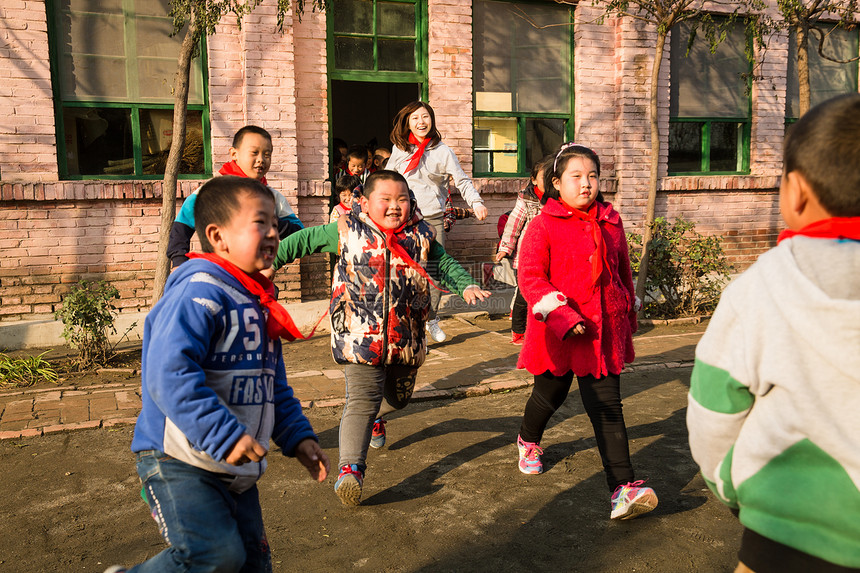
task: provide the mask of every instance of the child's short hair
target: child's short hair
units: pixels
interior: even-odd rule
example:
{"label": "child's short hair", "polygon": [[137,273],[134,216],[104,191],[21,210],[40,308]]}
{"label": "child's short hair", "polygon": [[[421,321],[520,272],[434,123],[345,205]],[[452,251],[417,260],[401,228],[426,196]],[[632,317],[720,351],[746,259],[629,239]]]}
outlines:
{"label": "child's short hair", "polygon": [[246,125],[237,131],[234,135],[232,143],[232,148],[238,149],[244,136],[247,134],[257,134],[267,139],[272,144],[272,137],[268,131],[260,127],[253,125]]}
{"label": "child's short hair", "polygon": [[347,161],[351,158],[358,159],[362,159],[367,161],[368,157],[368,152],[367,148],[361,145],[354,145],[350,146],[346,157]]}
{"label": "child's short hair", "polygon": [[[560,199],[560,194],[553,184],[553,179],[560,179],[570,159],[577,157],[581,157],[593,161],[596,166],[598,178],[600,175],[600,163],[598,155],[591,148],[571,142],[561,144],[558,152],[547,161],[544,173],[544,193],[541,203],[545,204],[549,198]],[[597,200],[602,202],[603,198],[602,193],[598,191]]]}
{"label": "child's short hair", "polygon": [[812,108],[789,128],[784,144],[784,174],[797,171],[805,177],[822,206],[832,217],[860,217],[860,137],[860,94],[853,93],[830,99]]}
{"label": "child's short hair", "polygon": [[432,124],[427,136],[431,140],[429,144],[431,147],[437,144],[441,141],[442,137],[436,126],[435,113],[432,108],[427,102],[415,101],[408,104],[398,112],[393,121],[393,129],[390,135],[391,143],[403,150],[408,150],[411,145],[408,140],[410,131],[409,126],[409,116],[419,109],[424,108],[428,111]]}
{"label": "child's short hair", "polygon": [[246,193],[267,197],[274,203],[274,195],[270,189],[255,179],[235,176],[227,175],[216,177],[205,183],[198,192],[194,206],[195,230],[200,240],[203,252],[210,253],[215,250],[206,237],[205,230],[209,224],[226,225],[239,208],[239,194]]}
{"label": "child's short hair", "polygon": [[352,191],[361,185],[361,178],[357,175],[345,175],[338,178],[335,183],[334,190],[336,195],[338,195],[342,192],[347,191]]}
{"label": "child's short hair", "polygon": [[409,191],[407,180],[399,173],[392,170],[380,170],[371,174],[365,181],[363,191],[364,197],[369,198],[371,195],[378,181],[383,181],[385,180],[401,182]]}
{"label": "child's short hair", "polygon": [[550,154],[544,156],[538,160],[534,163],[531,169],[531,179],[536,179],[541,169],[545,170],[550,168],[555,156]]}

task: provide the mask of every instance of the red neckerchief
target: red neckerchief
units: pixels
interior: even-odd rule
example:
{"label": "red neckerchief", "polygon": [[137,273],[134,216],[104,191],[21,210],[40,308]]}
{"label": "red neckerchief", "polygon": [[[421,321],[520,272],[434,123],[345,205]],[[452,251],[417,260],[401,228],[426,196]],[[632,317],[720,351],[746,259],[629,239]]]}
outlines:
{"label": "red neckerchief", "polygon": [[259,298],[261,304],[268,312],[266,327],[269,337],[274,338],[282,337],[289,341],[313,337],[316,326],[307,337],[299,331],[292,318],[284,307],[278,303],[274,296],[275,291],[273,283],[261,274],[257,273],[250,275],[223,258],[213,253],[189,253],[187,257],[205,259],[218,265],[239,281],[251,294]]}
{"label": "red neckerchief", "polygon": [[787,229],[781,232],[778,238],[778,243],[784,240],[798,235],[816,238],[860,240],[860,217],[834,217],[817,221],[806,226],[798,230],[793,230]]}
{"label": "red neckerchief", "polygon": [[[233,160],[223,165],[221,169],[219,170],[219,174],[224,175],[231,175],[248,178],[248,175],[244,173],[238,165],[235,160]],[[265,177],[263,177],[259,180],[262,184],[267,185],[267,181]]]}
{"label": "red neckerchief", "polygon": [[538,201],[541,201],[544,194],[544,193],[537,185],[533,186],[533,190],[538,199]]}
{"label": "red neckerchief", "polygon": [[448,293],[450,292],[436,285],[423,267],[413,259],[397,240],[395,235],[402,230],[409,224],[409,220],[396,229],[389,229],[385,228],[371,218],[371,219],[383,233],[385,237],[386,246],[406,263],[409,267],[413,269],[426,279],[433,287],[443,293]]}
{"label": "red neckerchief", "polygon": [[569,210],[570,214],[574,217],[592,224],[590,225],[591,235],[596,247],[595,251],[591,258],[592,270],[591,276],[593,284],[597,284],[604,268],[605,247],[602,234],[597,216],[598,212],[597,201],[592,202],[586,212],[571,206],[559,198],[559,201]]}
{"label": "red neckerchief", "polygon": [[420,143],[411,131],[408,136],[408,140],[410,144],[417,146],[417,148],[410,160],[404,172],[404,175],[417,168],[421,158],[422,157],[427,146],[430,142],[431,138],[427,137]]}

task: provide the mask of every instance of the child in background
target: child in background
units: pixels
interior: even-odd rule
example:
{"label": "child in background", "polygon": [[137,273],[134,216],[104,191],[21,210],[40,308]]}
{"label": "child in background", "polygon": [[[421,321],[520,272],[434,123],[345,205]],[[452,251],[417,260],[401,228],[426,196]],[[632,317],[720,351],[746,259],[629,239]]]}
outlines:
{"label": "child in background", "polygon": [[788,229],[779,236],[778,244],[726,288],[696,351],[687,415],[691,452],[712,492],[736,512],[744,528],[736,572],[860,572],[860,313],[860,148],[860,94],[836,97],[813,108],[788,130],[784,145],[784,169],[779,192],[779,209]]}
{"label": "child in background", "polygon": [[[449,181],[452,177],[455,186],[474,213],[477,220],[484,220],[487,215],[487,210],[469,178],[462,169],[454,152],[441,141],[441,136],[436,126],[434,110],[426,103],[415,101],[400,110],[395,118],[391,138],[394,146],[387,167],[404,175],[425,220],[436,229],[436,240],[445,247],[444,213]],[[427,326],[435,342],[442,342],[447,338],[439,323],[437,312],[440,300],[440,294],[434,290],[429,320]]]}
{"label": "child in background", "polygon": [[385,169],[388,161],[391,155],[391,151],[385,147],[377,147],[374,152],[373,161],[373,165],[376,170],[380,170]]}
{"label": "child in background", "polygon": [[[545,172],[546,163],[554,160],[553,156],[547,156],[534,164],[531,171],[531,180],[527,187],[519,193],[514,207],[506,221],[495,260],[499,262],[508,257],[513,257],[512,265],[515,273],[518,266],[521,241],[529,224],[540,212],[541,207],[540,202],[543,195],[543,180]],[[512,344],[521,345],[524,339],[527,319],[527,303],[518,287],[511,312],[512,326]]]}
{"label": "child in background", "polygon": [[195,219],[204,254],[195,256],[169,276],[163,296],[146,318],[143,342],[142,409],[135,428],[132,445],[145,496],[162,535],[170,546],[144,563],[128,570],[141,573],[197,570],[240,571],[271,571],[271,556],[265,534],[256,483],[265,470],[270,438],[289,456],[296,456],[317,482],[325,480],[329,461],[318,445],[317,438],[286,380],[280,337],[289,334],[277,317],[285,310],[270,298],[275,289],[259,272],[271,266],[278,244],[274,199],[270,190],[255,179],[226,176],[212,179],[201,187],[195,207]]}
{"label": "child in background", "polygon": [[334,223],[337,219],[351,210],[353,203],[355,190],[361,186],[361,178],[355,175],[349,175],[338,178],[336,182],[334,191],[337,195],[339,199],[339,203],[331,210],[329,223]]}
{"label": "child in background", "polygon": [[318,252],[339,253],[334,275],[330,308],[332,331],[332,353],[336,362],[345,365],[346,399],[339,431],[340,471],[334,490],[345,505],[359,505],[364,481],[368,447],[381,448],[386,440],[384,415],[407,405],[414,389],[416,375],[426,356],[425,322],[429,309],[431,282],[425,269],[429,261],[437,261],[442,284],[459,293],[470,305],[491,295],[479,288],[471,277],[434,239],[435,230],[423,220],[411,198],[405,179],[398,173],[382,169],[368,177],[360,203],[361,210],[352,210],[331,224],[309,228],[281,242],[273,269],[306,255]]}
{"label": "child in background", "polygon": [[370,173],[367,171],[368,159],[368,150],[363,146],[357,145],[351,147],[346,157],[345,169],[338,172],[337,178],[354,175],[359,177],[362,185]]}
{"label": "child in background", "polygon": [[346,169],[346,159],[349,149],[345,141],[339,138],[334,138],[332,142],[332,161],[333,171],[336,175],[340,171]]}
{"label": "child in background", "polygon": [[[234,136],[230,152],[231,161],[223,165],[219,171],[219,175],[229,175],[252,178],[267,186],[266,175],[271,165],[271,158],[273,150],[271,135],[264,129],[253,125],[249,125],[238,130]],[[170,230],[167,253],[174,269],[188,260],[186,256],[190,249],[190,243],[195,231],[194,211],[198,190],[195,190],[184,202]],[[304,227],[302,223],[295,214],[284,196],[276,190],[270,188],[276,201],[276,213],[278,221],[278,236],[283,238]]]}
{"label": "child in background", "polygon": [[545,170],[542,212],[532,220],[522,242],[518,268],[518,284],[528,304],[527,329],[517,365],[535,375],[533,391],[527,403],[517,441],[520,471],[527,474],[542,474],[540,441],[549,419],[565,400],[575,375],[584,406],[593,426],[611,497],[611,519],[628,519],[653,510],[658,502],[653,490],[634,478],[621,402],[620,375],[625,363],[635,359],[632,335],[637,328],[637,308],[625,234],[620,216],[598,191],[600,164],[595,152],[584,146],[566,142]]}

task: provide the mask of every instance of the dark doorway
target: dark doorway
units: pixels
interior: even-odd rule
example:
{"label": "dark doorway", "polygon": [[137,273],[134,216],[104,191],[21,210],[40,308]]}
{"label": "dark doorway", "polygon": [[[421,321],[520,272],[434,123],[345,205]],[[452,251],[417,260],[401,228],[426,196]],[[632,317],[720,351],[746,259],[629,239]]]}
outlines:
{"label": "dark doorway", "polygon": [[410,102],[420,99],[420,84],[367,82],[332,80],[331,85],[332,119],[331,132],[333,137],[341,139],[349,145],[354,144],[383,146],[391,149],[390,134],[394,117],[401,108]]}

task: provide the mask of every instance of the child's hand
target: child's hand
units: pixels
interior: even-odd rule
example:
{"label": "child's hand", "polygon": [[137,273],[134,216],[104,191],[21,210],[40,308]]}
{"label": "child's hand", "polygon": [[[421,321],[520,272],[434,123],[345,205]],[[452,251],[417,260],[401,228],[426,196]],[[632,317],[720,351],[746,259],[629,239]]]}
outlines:
{"label": "child's hand", "polygon": [[503,251],[499,251],[495,256],[495,262],[500,262],[509,255]]}
{"label": "child's hand", "polygon": [[267,452],[266,448],[247,433],[243,433],[240,437],[227,453],[225,460],[228,464],[239,466],[249,462],[259,462],[266,456]]}
{"label": "child's hand", "polygon": [[563,338],[565,340],[570,338],[576,335],[580,335],[585,333],[585,327],[584,323],[579,323],[568,331]]}
{"label": "child's hand", "polygon": [[483,300],[492,295],[490,291],[483,290],[477,286],[473,285],[464,290],[463,295],[463,300],[469,304],[475,304],[479,300]]}
{"label": "child's hand", "polygon": [[322,482],[326,479],[329,469],[329,459],[320,447],[317,441],[307,438],[299,443],[295,451],[295,455],[299,462],[307,468],[312,478],[318,482]]}
{"label": "child's hand", "polygon": [[479,220],[486,220],[488,213],[487,208],[481,203],[475,205],[473,209],[475,217]]}

